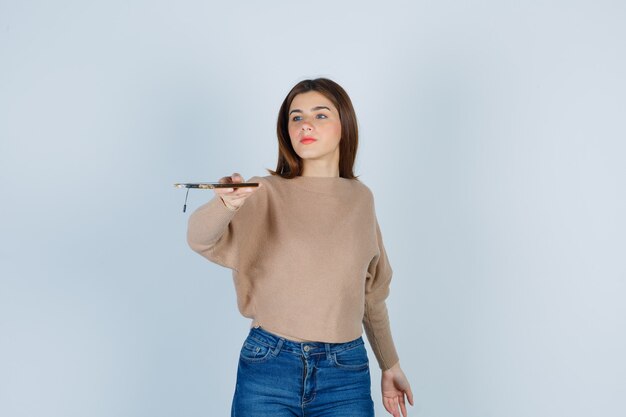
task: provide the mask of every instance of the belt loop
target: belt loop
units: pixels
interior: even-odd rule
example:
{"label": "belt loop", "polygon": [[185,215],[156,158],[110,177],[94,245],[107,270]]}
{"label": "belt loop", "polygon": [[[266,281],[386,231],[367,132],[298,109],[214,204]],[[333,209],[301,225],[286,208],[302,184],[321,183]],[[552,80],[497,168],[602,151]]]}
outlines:
{"label": "belt loop", "polygon": [[279,338],[278,342],[275,348],[274,349],[273,353],[275,356],[279,354],[281,350],[282,346],[284,342],[284,340],[283,338]]}
{"label": "belt loop", "polygon": [[330,344],[329,343],[325,343],[325,348],[326,352],[327,360],[331,360]]}

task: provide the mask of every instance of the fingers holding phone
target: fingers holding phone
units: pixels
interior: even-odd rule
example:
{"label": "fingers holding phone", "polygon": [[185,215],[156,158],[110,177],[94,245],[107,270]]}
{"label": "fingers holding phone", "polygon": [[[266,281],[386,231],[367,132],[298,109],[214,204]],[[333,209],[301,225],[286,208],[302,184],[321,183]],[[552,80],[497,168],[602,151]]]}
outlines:
{"label": "fingers holding phone", "polygon": [[[233,211],[238,210],[244,203],[247,198],[255,192],[258,188],[262,186],[262,183],[259,183],[259,187],[224,188],[215,188],[214,190],[217,195],[219,195],[222,201],[227,208]],[[221,183],[241,183],[245,181],[239,173],[234,173],[230,176],[223,177],[218,181]]]}

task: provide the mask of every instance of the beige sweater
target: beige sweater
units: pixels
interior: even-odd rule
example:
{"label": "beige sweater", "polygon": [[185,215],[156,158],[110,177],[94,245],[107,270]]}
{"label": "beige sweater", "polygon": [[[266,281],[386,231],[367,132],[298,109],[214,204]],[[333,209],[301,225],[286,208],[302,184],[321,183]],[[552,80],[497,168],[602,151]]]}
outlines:
{"label": "beige sweater", "polygon": [[301,339],[340,344],[362,336],[363,326],[381,370],[385,370],[397,363],[399,359],[393,342],[385,300],[388,296],[392,270],[385,251],[375,211],[374,198],[369,188],[359,181],[336,177],[297,177],[290,180],[270,175],[263,177],[253,177],[247,181],[264,183],[235,211],[228,209],[217,195],[194,211],[189,219],[187,240],[191,248],[214,263],[232,269],[239,311],[267,330]]}

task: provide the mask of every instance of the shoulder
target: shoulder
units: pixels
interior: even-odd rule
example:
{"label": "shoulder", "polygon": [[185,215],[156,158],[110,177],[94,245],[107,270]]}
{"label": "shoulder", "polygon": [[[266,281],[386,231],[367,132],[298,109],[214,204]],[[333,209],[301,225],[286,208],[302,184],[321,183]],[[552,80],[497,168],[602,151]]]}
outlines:
{"label": "shoulder", "polygon": [[354,186],[355,190],[373,203],[374,199],[374,196],[372,190],[364,183],[360,180],[351,180],[354,184]]}
{"label": "shoulder", "polygon": [[287,181],[280,177],[272,175],[260,176],[253,176],[245,182],[259,183],[261,185],[255,191],[253,195],[249,197],[258,200],[262,200],[266,202],[271,199],[276,198],[277,192],[281,189],[283,185],[280,181]]}
{"label": "shoulder", "polygon": [[363,192],[371,196],[373,196],[373,194],[370,188],[364,183],[360,180],[353,180],[355,186]]}
{"label": "shoulder", "polygon": [[283,178],[276,178],[279,176],[271,175],[268,175],[264,176],[254,176],[250,178],[247,182],[257,182],[263,184],[263,186],[267,187],[268,186],[272,187],[276,187],[277,183]]}
{"label": "shoulder", "polygon": [[247,180],[245,181],[248,182],[266,182],[271,175],[267,175],[269,176],[254,176]]}

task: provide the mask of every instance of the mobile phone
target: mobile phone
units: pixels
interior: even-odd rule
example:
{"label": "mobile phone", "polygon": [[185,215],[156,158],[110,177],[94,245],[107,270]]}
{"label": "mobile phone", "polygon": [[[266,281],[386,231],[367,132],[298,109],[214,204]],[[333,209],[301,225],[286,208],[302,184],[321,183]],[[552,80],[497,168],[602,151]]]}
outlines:
{"label": "mobile phone", "polygon": [[257,182],[248,183],[244,182],[240,183],[228,183],[210,182],[204,183],[176,183],[173,185],[177,188],[192,188],[203,189],[226,188],[231,188],[254,187],[258,187],[259,183]]}

